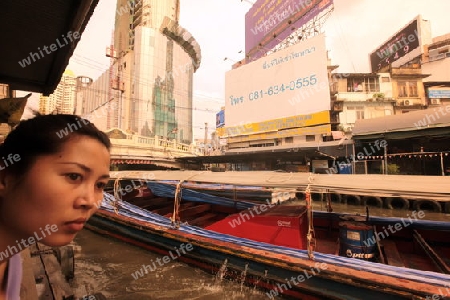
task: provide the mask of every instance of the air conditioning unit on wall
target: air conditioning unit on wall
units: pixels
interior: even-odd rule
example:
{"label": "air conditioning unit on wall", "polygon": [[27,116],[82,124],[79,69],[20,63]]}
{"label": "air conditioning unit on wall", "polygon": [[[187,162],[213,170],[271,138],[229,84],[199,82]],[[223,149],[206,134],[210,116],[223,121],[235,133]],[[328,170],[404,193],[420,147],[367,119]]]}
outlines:
{"label": "air conditioning unit on wall", "polygon": [[440,103],[440,99],[433,98],[431,99],[430,100],[431,104],[434,105],[439,105]]}
{"label": "air conditioning unit on wall", "polygon": [[405,105],[403,106],[412,106],[414,104],[413,101],[409,100],[404,100],[403,104]]}

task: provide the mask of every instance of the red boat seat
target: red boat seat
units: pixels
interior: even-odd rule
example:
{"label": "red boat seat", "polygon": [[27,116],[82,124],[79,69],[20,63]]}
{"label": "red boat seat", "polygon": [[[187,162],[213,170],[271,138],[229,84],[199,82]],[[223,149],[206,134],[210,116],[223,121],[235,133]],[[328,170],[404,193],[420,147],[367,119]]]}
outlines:
{"label": "red boat seat", "polygon": [[[259,205],[229,216],[204,228],[206,229],[243,238],[266,243],[300,249],[307,250],[307,242],[306,238],[308,227],[307,220],[306,207],[297,205],[293,206],[278,205],[270,208],[266,205]],[[262,210],[265,206],[266,210]]]}

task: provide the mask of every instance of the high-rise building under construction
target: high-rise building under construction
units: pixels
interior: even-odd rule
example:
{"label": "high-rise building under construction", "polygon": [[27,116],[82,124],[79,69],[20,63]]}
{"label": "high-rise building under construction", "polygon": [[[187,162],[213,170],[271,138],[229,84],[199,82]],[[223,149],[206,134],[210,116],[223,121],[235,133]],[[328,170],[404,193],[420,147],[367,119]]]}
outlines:
{"label": "high-rise building under construction", "polygon": [[156,136],[167,137],[183,143],[192,143],[192,125],[193,75],[200,65],[201,55],[199,46],[190,33],[179,25],[180,4],[178,0],[159,1],[155,0],[118,0],[117,5],[113,43],[106,52],[111,58],[111,68],[89,86],[81,89],[78,102],[80,106],[78,113],[85,116],[91,114],[93,122],[104,130],[115,128],[145,136]]}

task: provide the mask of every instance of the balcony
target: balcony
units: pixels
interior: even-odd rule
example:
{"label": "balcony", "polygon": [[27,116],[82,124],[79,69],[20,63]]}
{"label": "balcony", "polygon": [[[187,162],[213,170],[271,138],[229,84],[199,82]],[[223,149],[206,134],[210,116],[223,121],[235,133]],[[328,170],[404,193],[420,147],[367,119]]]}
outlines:
{"label": "balcony", "polygon": [[391,73],[391,77],[394,79],[409,78],[413,79],[412,78],[416,79],[423,78],[430,76],[429,74],[423,74],[421,69],[419,68],[412,67],[410,68],[392,68]]}
{"label": "balcony", "polygon": [[342,101],[331,101],[331,104],[332,112],[342,112],[343,110],[343,106],[344,106]]}
{"label": "balcony", "polygon": [[345,101],[349,101],[362,102],[369,100],[367,99],[372,99],[374,92],[339,92],[337,96],[337,100]]}

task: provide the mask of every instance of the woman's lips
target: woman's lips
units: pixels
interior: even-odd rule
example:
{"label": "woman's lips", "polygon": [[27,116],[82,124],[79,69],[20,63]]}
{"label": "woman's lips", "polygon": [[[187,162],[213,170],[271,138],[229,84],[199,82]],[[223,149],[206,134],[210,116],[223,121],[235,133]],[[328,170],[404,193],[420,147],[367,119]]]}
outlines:
{"label": "woman's lips", "polygon": [[78,219],[73,221],[67,222],[65,224],[66,227],[71,231],[77,232],[82,230],[87,220],[86,218],[80,218]]}

